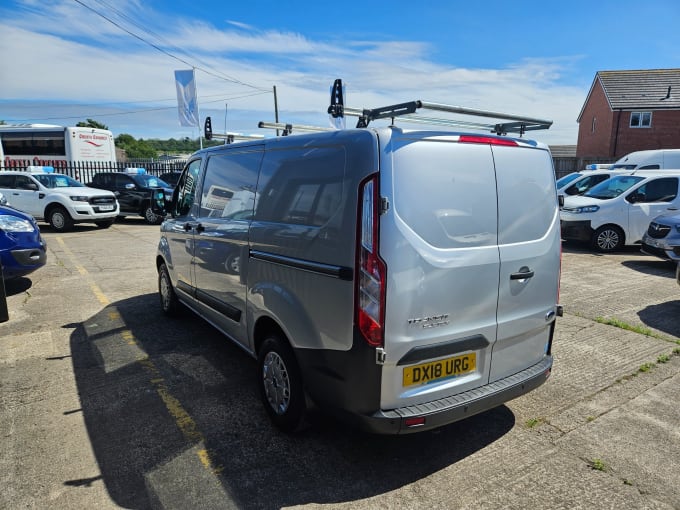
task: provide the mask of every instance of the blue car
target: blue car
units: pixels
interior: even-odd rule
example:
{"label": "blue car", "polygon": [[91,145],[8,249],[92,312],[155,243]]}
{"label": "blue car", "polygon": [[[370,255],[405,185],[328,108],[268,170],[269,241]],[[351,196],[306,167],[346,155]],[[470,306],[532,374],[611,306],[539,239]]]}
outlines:
{"label": "blue car", "polygon": [[46,245],[41,237],[39,228],[33,217],[10,207],[0,206],[0,261],[2,265],[2,279],[7,280],[27,275],[45,265],[47,257]]}

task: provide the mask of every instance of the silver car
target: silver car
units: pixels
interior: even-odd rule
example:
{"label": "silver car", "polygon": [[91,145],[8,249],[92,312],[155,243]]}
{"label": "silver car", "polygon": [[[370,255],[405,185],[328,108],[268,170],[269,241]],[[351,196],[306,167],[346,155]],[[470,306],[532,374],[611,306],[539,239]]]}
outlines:
{"label": "silver car", "polygon": [[649,255],[655,256],[668,261],[680,262],[680,213],[675,212],[656,217],[650,224],[642,239],[642,251]]}

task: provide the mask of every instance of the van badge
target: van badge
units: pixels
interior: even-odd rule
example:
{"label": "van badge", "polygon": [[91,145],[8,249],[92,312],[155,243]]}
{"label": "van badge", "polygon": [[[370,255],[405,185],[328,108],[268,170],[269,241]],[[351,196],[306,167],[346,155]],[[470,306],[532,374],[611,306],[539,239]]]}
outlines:
{"label": "van badge", "polygon": [[423,328],[431,328],[438,327],[446,325],[450,323],[449,318],[449,314],[440,314],[442,315],[437,315],[414,318],[408,319],[408,326],[415,326],[417,325]]}

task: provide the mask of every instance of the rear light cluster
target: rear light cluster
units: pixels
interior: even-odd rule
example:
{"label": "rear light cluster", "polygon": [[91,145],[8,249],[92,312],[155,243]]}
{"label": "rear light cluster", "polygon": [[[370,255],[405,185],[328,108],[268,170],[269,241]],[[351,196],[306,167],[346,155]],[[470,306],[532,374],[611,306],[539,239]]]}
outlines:
{"label": "rear light cluster", "polygon": [[364,182],[360,189],[359,217],[360,221],[357,248],[357,271],[358,277],[356,299],[356,314],[358,327],[365,339],[370,345],[378,347],[384,345],[384,324],[385,302],[386,267],[384,263],[378,256],[379,238],[379,212],[378,207],[379,201],[377,176],[373,176]]}

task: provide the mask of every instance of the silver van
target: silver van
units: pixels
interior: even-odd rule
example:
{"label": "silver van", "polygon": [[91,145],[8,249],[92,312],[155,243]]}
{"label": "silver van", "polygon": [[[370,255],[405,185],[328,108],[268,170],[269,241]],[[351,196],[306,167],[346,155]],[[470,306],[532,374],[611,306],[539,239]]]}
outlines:
{"label": "silver van", "polygon": [[205,149],[193,155],[182,173],[162,226],[157,258],[160,300],[164,313],[173,314],[181,303],[201,316],[257,360],[257,380],[265,408],[276,425],[287,432],[299,427],[309,401],[348,423],[372,432],[395,434],[432,429],[498,406],[543,384],[550,374],[553,361],[551,350],[556,315],[562,313],[558,300],[560,265],[560,223],[552,159],[547,145],[519,138],[438,131],[406,130],[393,126],[284,136]]}

